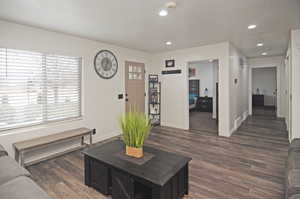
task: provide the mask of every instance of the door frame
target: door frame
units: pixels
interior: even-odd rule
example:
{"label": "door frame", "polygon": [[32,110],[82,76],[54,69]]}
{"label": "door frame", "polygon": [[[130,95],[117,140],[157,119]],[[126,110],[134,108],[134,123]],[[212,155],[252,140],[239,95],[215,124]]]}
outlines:
{"label": "door frame", "polygon": [[279,113],[281,109],[280,96],[281,98],[280,93],[281,84],[280,77],[280,66],[279,66],[272,64],[270,65],[264,65],[250,66],[249,69],[249,82],[248,99],[249,104],[248,105],[249,111],[249,115],[251,115],[253,114],[252,105],[252,83],[253,77],[252,72],[253,74],[253,69],[258,68],[268,68],[275,67],[276,69],[276,100],[275,98],[276,104],[276,117],[280,117],[280,115]]}
{"label": "door frame", "polygon": [[[217,60],[218,62],[218,66],[217,70],[218,76],[218,82],[217,80],[218,86],[218,90],[220,87],[220,59],[218,58],[213,58],[209,59],[202,59],[190,61],[188,61],[185,68],[186,70],[187,85],[187,89],[186,98],[189,99],[189,67],[192,62],[198,62],[212,60]],[[219,136],[220,128],[220,120],[219,115],[220,108],[219,110],[220,104],[220,99],[216,100],[216,104],[217,103],[219,104],[215,106],[219,108],[215,110],[219,112],[217,113],[215,114],[218,115],[217,121],[218,129],[218,134]],[[189,100],[186,101],[188,101],[187,105],[188,117],[188,130],[190,130],[190,122],[189,105]],[[218,92],[218,99],[220,96],[220,92]],[[213,105],[214,107],[214,103],[213,101]],[[211,119],[215,119],[217,118],[213,118]],[[214,85],[216,85],[215,82]],[[199,89],[200,91],[200,86]],[[218,91],[220,91],[219,89]],[[201,83],[201,80],[200,81]],[[216,91],[216,88],[215,89]],[[214,102],[214,99],[213,100]]]}

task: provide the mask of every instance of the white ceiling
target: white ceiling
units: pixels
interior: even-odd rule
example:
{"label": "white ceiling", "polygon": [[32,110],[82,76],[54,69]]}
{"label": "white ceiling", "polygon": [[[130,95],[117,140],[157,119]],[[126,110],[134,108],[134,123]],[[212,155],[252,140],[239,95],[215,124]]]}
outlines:
{"label": "white ceiling", "polygon": [[[160,17],[156,14],[168,0],[0,0],[0,19],[6,20],[79,36],[127,47],[151,52],[155,52],[199,46],[225,41],[230,41],[248,57],[257,57],[267,49],[269,55],[281,55],[287,48],[290,28],[300,28],[300,0],[176,0],[178,6],[175,10],[171,10],[168,16]],[[250,24],[257,24],[257,29],[249,31],[246,27]],[[256,47],[257,42],[264,42],[265,46],[261,48]],[[173,42],[173,46],[166,46],[165,42],[169,40]]]}

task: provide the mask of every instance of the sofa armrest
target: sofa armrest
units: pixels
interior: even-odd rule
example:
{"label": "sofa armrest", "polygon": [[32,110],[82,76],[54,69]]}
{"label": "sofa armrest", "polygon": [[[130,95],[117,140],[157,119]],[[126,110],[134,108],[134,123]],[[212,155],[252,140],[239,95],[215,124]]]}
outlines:
{"label": "sofa armrest", "polygon": [[9,155],[8,154],[7,152],[1,144],[0,147],[0,157],[5,156]]}

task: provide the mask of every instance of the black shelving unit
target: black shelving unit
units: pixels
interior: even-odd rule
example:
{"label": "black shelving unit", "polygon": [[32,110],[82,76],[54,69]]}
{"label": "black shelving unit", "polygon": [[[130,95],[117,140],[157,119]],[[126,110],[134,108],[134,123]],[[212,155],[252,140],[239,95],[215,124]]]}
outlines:
{"label": "black shelving unit", "polygon": [[149,94],[148,105],[148,109],[149,117],[151,121],[152,125],[160,125],[161,117],[161,85],[159,81],[158,75],[156,75],[150,74],[148,79],[149,81],[149,86],[148,90]]}

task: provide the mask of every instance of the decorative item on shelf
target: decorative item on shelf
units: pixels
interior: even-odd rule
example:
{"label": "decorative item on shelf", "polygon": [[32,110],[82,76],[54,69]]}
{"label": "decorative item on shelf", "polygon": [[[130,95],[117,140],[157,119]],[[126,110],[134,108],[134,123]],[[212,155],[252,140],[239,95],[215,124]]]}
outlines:
{"label": "decorative item on shelf", "polygon": [[158,82],[158,75],[149,75],[149,82]]}
{"label": "decorative item on shelf", "polygon": [[151,98],[152,105],[154,105],[159,102],[158,101],[157,97],[158,99],[157,92],[154,88],[151,93],[152,93]]}
{"label": "decorative item on shelf", "polygon": [[168,67],[175,67],[175,60],[166,60],[165,62],[165,66]]}
{"label": "decorative item on shelf", "polygon": [[258,87],[256,90],[256,94],[260,94],[260,91]]}
{"label": "decorative item on shelf", "polygon": [[160,83],[158,80],[158,75],[154,75],[150,74],[148,80],[149,78],[149,87],[148,92],[149,90],[148,108],[148,112],[150,120],[152,125],[160,125],[160,112],[161,108],[160,99],[160,92],[161,88],[160,87]]}
{"label": "decorative item on shelf", "polygon": [[142,158],[143,156],[143,147],[144,143],[147,138],[152,127],[151,123],[148,117],[143,113],[142,113],[135,111],[130,111],[124,115],[120,120],[121,127],[122,131],[122,139],[126,146],[126,155],[137,158]]}

